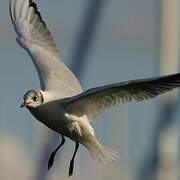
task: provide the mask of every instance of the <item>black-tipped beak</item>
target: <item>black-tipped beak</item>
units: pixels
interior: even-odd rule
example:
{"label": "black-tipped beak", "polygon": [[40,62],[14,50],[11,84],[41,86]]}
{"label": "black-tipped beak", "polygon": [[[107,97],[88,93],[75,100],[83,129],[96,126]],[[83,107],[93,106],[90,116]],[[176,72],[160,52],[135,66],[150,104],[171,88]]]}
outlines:
{"label": "black-tipped beak", "polygon": [[28,105],[28,103],[27,102],[23,102],[20,107],[21,108],[29,106]]}

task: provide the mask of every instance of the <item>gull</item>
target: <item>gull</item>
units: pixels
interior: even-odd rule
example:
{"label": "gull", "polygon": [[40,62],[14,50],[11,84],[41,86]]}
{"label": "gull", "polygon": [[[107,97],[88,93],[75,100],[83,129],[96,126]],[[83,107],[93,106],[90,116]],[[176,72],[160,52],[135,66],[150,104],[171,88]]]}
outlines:
{"label": "gull", "polygon": [[21,105],[21,107],[25,107],[31,112],[34,117],[49,128],[60,134],[62,138],[62,140],[60,144],[50,156],[48,164],[48,169],[52,167],[56,153],[65,142],[65,136],[75,142],[75,150],[71,159],[69,169],[69,176],[73,175],[74,160],[80,144],[86,147],[93,158],[104,163],[118,158],[117,152],[99,142],[96,137],[94,130],[91,125],[91,122],[104,110],[114,105],[120,104],[134,100],[137,101],[141,101],[149,99],[174,89],[180,86],[180,73],[152,78],[128,81],[107,85],[90,89],[83,91],[79,81],[67,66],[62,61],[54,41],[49,31],[38,10],[36,3],[32,0],[10,0],[10,14],[13,25],[17,35],[17,42],[27,51],[30,56],[39,76],[41,88],[27,91],[24,96],[24,101]]}

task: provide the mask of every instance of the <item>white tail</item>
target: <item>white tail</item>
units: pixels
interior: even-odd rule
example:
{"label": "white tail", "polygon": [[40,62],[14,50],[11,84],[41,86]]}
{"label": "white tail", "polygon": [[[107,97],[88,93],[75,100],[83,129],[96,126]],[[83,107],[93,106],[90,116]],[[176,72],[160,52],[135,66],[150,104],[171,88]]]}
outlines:
{"label": "white tail", "polygon": [[97,140],[95,136],[89,135],[91,136],[86,137],[86,138],[82,143],[89,151],[93,158],[94,159],[98,161],[100,161],[104,163],[108,161],[113,161],[113,160],[118,158],[117,152],[103,145]]}

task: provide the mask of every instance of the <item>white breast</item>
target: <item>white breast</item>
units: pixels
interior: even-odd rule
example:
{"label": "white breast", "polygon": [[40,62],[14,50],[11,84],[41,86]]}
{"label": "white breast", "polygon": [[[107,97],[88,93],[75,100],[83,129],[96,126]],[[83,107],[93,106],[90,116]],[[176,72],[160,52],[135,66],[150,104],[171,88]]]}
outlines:
{"label": "white breast", "polygon": [[59,133],[62,133],[62,130],[65,125],[68,124],[68,119],[66,118],[64,110],[58,105],[56,103],[50,102],[33,109],[29,109],[31,113],[32,113],[35,118],[44,124],[51,129]]}

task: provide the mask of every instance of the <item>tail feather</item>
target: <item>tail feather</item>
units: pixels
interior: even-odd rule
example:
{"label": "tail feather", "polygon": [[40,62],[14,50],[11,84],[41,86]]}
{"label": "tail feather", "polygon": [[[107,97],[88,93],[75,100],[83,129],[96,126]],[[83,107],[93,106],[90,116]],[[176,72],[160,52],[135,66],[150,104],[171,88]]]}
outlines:
{"label": "tail feather", "polygon": [[100,161],[104,163],[113,161],[114,160],[118,158],[118,156],[117,152],[112,149],[108,147],[107,147],[99,142],[95,137],[96,136],[89,135],[83,143],[84,145],[88,150],[93,158],[94,159],[98,161]]}

